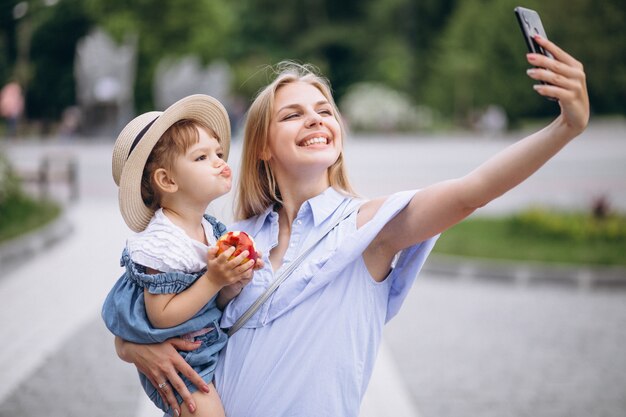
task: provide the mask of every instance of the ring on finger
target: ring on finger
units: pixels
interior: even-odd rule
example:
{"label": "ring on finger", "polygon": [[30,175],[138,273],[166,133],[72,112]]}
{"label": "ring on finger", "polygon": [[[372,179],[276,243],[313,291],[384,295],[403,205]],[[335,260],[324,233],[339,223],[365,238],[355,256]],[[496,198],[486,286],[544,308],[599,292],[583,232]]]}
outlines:
{"label": "ring on finger", "polygon": [[159,390],[160,389],[165,390],[167,388],[168,384],[168,382],[166,381],[163,382],[158,385]]}

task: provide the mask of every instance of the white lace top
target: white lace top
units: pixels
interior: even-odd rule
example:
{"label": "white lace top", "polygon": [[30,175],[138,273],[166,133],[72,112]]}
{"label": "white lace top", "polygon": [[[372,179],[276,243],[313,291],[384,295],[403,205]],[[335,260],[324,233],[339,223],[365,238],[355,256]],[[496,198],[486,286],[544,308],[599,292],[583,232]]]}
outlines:
{"label": "white lace top", "polygon": [[[195,273],[206,267],[206,261],[208,246],[189,237],[184,230],[176,225],[163,213],[162,209],[158,209],[145,230],[133,236],[127,240],[127,250],[133,262],[163,272],[174,272]],[[213,226],[203,217],[202,224],[206,238],[211,247],[217,243],[213,233]]]}

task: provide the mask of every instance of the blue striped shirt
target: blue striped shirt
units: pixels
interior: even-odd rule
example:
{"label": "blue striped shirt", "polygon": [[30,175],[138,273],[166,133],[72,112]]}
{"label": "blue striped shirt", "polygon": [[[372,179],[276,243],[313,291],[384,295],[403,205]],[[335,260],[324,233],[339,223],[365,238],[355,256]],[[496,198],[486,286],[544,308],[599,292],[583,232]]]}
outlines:
{"label": "blue striped shirt", "polygon": [[[247,323],[229,341],[226,348],[222,350],[216,373],[216,385],[228,417],[275,416],[357,416],[371,374],[382,335],[383,325],[397,313],[436,240],[432,238],[402,251],[389,275],[381,282],[374,281],[366,268],[362,254],[384,225],[406,206],[416,191],[407,191],[390,196],[370,221],[357,229],[355,212],[331,232]],[[231,230],[242,230],[251,234],[265,258],[265,269],[256,272],[252,281],[226,309],[222,318],[222,327],[230,327],[271,283],[277,274],[320,237],[328,225],[336,221],[346,208],[364,203],[329,188],[323,193],[309,200],[302,205],[292,226],[289,244],[280,269],[274,273],[268,257],[270,250],[278,244],[278,214],[271,208],[259,215],[233,225]]]}

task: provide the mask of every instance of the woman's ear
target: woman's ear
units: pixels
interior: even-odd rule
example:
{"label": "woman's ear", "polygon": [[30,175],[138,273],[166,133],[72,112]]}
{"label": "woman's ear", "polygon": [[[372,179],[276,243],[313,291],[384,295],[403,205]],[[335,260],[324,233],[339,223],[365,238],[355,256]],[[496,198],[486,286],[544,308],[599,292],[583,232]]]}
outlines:
{"label": "woman's ear", "polygon": [[157,168],[153,174],[153,181],[155,185],[161,192],[166,193],[173,193],[177,191],[178,187],[175,180],[166,169],[162,168]]}

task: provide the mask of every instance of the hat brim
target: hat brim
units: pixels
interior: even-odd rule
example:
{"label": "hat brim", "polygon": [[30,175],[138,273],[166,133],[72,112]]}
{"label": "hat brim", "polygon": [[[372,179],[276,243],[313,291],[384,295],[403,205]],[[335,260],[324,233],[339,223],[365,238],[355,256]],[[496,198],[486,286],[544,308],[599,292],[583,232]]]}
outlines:
{"label": "hat brim", "polygon": [[122,216],[129,227],[135,232],[139,232],[145,229],[153,215],[154,211],[145,205],[141,196],[141,181],[145,165],[150,154],[156,143],[169,127],[178,121],[185,119],[195,120],[212,128],[219,137],[225,161],[228,157],[231,137],[230,122],[226,110],[219,101],[210,96],[198,94],[186,97],[178,101],[162,112],[145,133],[130,154],[123,167],[120,178],[119,187],[119,203]]}

